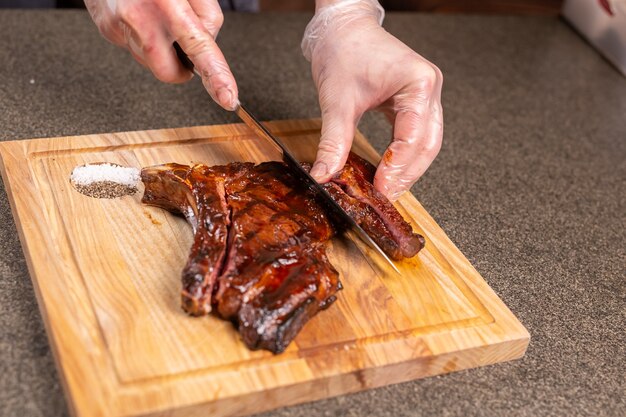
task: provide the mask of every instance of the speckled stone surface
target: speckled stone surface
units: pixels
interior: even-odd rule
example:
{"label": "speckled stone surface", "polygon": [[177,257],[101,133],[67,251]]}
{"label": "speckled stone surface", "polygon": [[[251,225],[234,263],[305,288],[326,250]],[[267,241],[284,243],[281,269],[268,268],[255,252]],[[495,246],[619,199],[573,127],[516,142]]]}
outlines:
{"label": "speckled stone surface", "polygon": [[[553,18],[404,15],[390,14],[385,24],[388,30],[440,66],[444,74],[445,139],[442,151],[431,169],[415,187],[413,192],[533,335],[526,357],[518,361],[465,371],[274,411],[262,417],[347,416],[625,416],[626,410],[626,80],[561,21]],[[213,105],[196,80],[184,86],[161,85],[122,51],[103,41],[84,12],[30,12],[0,11],[0,140],[4,140],[233,122],[236,118]],[[64,416],[68,414],[3,186],[0,192],[0,416]],[[317,100],[307,64],[299,52],[299,40],[309,15],[228,15],[219,40],[239,82],[241,97],[264,119],[318,117]],[[381,152],[391,134],[383,117],[367,115],[359,126]]]}

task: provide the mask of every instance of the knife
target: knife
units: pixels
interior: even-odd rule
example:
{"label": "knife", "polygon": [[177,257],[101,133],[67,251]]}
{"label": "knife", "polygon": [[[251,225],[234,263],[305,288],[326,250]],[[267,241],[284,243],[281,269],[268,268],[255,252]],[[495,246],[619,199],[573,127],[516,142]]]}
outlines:
{"label": "knife", "polygon": [[[326,209],[330,219],[338,233],[346,233],[353,239],[358,238],[376,253],[400,275],[399,269],[380,247],[328,193],[301,165],[282,142],[261,124],[259,120],[240,103],[238,103],[235,112],[239,117],[254,133],[270,142],[281,155],[284,162],[294,177],[310,191],[318,203]],[[181,48],[178,43],[174,41],[174,47],[181,63],[187,68],[197,73],[192,62]]]}

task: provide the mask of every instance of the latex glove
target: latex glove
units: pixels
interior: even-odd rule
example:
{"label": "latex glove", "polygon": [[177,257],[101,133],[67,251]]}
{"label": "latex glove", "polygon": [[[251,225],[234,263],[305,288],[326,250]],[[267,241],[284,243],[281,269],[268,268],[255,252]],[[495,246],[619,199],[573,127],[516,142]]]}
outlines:
{"label": "latex glove", "polygon": [[171,83],[185,82],[194,75],[181,64],[172,45],[176,40],[195,65],[195,69],[201,74],[203,84],[213,99],[227,110],[233,110],[238,102],[238,90],[235,80],[223,54],[214,40],[223,24],[223,15],[217,0],[85,0],[86,5],[95,23],[104,37],[115,44],[128,49],[137,61],[151,70],[159,80]]}
{"label": "latex glove", "polygon": [[311,174],[318,182],[326,182],[345,164],[353,139],[357,123],[365,111],[372,109],[383,111],[393,125],[393,139],[383,156],[375,174],[374,187],[393,201],[409,188],[426,170],[439,152],[443,131],[443,117],[441,103],[442,75],[439,69],[382,28],[383,10],[376,0],[317,1],[329,5],[319,8],[305,31],[302,47],[305,57],[311,61],[313,78],[318,91],[322,118],[322,133],[317,155]]}

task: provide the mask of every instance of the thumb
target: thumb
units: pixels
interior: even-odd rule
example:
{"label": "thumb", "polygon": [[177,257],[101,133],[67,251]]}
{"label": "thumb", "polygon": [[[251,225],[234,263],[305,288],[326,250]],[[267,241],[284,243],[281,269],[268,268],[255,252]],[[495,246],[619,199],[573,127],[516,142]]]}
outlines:
{"label": "thumb", "polygon": [[339,106],[332,106],[326,109],[322,109],[322,125],[321,136],[315,162],[310,172],[314,179],[321,183],[327,182],[337,172],[342,169],[345,164],[352,145],[355,129],[357,119],[353,112],[343,109]]}

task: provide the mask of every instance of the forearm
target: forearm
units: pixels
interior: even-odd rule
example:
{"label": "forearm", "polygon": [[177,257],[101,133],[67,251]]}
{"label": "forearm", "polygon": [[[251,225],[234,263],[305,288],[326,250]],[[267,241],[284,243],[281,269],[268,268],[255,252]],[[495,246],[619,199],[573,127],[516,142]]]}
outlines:
{"label": "forearm", "polygon": [[305,29],[301,46],[304,55],[307,60],[311,61],[311,56],[313,49],[327,37],[330,32],[338,32],[346,23],[358,20],[367,20],[382,25],[385,13],[384,10],[377,0],[316,0],[316,13]]}

